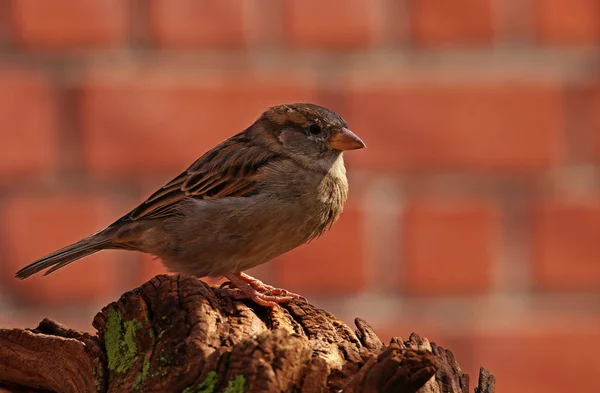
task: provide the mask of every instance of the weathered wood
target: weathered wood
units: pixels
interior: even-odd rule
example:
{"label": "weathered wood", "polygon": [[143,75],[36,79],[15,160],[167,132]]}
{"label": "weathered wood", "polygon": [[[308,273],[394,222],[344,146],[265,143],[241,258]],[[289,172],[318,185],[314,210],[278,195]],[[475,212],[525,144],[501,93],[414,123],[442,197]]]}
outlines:
{"label": "weathered wood", "polygon": [[495,393],[495,377],[486,369],[482,367],[480,370],[479,378],[477,386],[475,388],[475,393]]}
{"label": "weathered wood", "polygon": [[[49,320],[43,320],[37,328],[32,330],[0,329],[0,385],[12,391],[91,392],[174,392],[178,393],[215,392],[322,392],[371,393],[379,392],[462,393],[468,391],[468,377],[462,373],[451,352],[413,334],[405,341],[397,337],[385,346],[365,321],[356,318],[356,331],[326,312],[304,302],[295,302],[272,309],[259,306],[251,302],[231,299],[226,289],[214,288],[192,277],[160,275],[133,291],[125,293],[119,300],[108,305],[96,316],[93,323],[98,332],[95,336],[68,329]],[[477,393],[494,393],[493,377],[482,368]]]}

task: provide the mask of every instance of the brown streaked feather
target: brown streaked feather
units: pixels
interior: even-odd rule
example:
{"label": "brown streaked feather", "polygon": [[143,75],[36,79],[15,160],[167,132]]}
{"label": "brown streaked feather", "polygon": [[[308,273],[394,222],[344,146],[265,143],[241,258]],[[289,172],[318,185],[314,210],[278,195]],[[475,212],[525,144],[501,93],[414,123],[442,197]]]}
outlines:
{"label": "brown streaked feather", "polygon": [[206,153],[195,162],[184,172],[151,195],[148,199],[119,221],[132,221],[144,219],[154,219],[176,214],[179,203],[186,198],[207,199],[226,197],[243,197],[252,195],[256,190],[258,183],[258,173],[261,168],[274,160],[279,159],[277,155],[261,146],[250,144],[248,138],[244,133],[240,133],[222,143]]}

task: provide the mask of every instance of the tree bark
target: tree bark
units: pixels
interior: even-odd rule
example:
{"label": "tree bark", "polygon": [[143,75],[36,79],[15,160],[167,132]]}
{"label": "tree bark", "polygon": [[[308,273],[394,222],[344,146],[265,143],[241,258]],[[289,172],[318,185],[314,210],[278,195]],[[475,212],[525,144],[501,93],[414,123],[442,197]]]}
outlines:
{"label": "tree bark", "polygon": [[[228,296],[228,290],[211,287],[192,277],[160,275],[102,309],[92,322],[98,333],[94,335],[71,330],[45,318],[36,329],[0,329],[0,386],[10,392],[164,392],[185,393],[298,392],[302,393],[323,392],[368,393],[382,392],[459,393],[468,392],[469,377],[462,373],[451,352],[413,334],[406,341],[396,337],[385,346],[366,322],[357,318],[355,331],[328,313],[304,302],[297,301],[272,309],[259,306],[252,302],[235,300]],[[475,393],[494,393],[494,377],[482,368]]]}

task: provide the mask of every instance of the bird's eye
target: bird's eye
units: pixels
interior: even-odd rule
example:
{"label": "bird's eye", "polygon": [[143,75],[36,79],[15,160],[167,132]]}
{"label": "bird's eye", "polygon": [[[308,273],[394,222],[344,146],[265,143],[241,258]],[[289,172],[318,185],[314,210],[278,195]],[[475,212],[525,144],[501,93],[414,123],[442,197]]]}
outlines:
{"label": "bird's eye", "polygon": [[321,133],[322,131],[321,126],[320,126],[317,124],[311,124],[309,127],[309,132],[313,135],[317,135]]}

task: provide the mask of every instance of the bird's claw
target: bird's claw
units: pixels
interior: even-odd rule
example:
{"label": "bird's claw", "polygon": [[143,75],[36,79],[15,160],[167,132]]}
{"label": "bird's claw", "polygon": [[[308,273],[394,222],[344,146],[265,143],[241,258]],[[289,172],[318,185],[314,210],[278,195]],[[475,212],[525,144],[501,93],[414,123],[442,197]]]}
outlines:
{"label": "bird's claw", "polygon": [[224,281],[219,287],[219,289],[234,288],[234,286],[232,282],[230,281]]}
{"label": "bird's claw", "polygon": [[247,299],[251,300],[260,305],[273,308],[278,304],[283,303],[287,303],[294,299],[290,297],[281,296],[269,295],[261,293],[250,287],[245,288],[241,289],[238,288],[229,290],[232,298],[242,300]]}
{"label": "bird's claw", "polygon": [[307,302],[306,298],[302,296],[284,289],[278,288],[262,283],[261,281],[243,273],[238,273],[227,277],[230,281],[224,283],[219,287],[230,289],[232,297],[239,299],[250,299],[263,306],[273,307],[278,303],[287,303],[295,299]]}
{"label": "bird's claw", "polygon": [[257,280],[257,282],[248,283],[251,287],[260,293],[264,294],[268,296],[273,296],[290,297],[294,299],[301,300],[306,302],[307,300],[306,298],[300,295],[281,288],[277,288],[267,284],[265,284]]}

